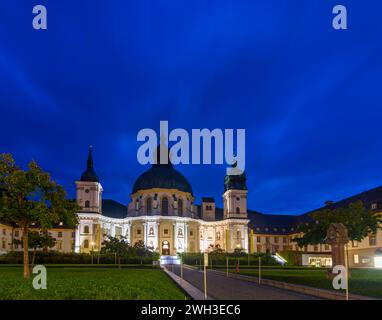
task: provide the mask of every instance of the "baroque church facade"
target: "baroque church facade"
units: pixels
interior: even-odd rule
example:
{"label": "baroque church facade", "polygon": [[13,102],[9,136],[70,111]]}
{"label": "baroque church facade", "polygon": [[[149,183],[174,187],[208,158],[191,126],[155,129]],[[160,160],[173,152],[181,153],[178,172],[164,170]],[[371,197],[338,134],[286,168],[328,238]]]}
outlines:
{"label": "baroque church facade", "polygon": [[[344,207],[359,200],[377,215],[382,215],[382,185],[335,202],[325,202],[325,206],[303,214],[290,215],[264,214],[247,208],[247,190],[245,174],[239,175],[226,175],[224,183],[223,208],[217,207],[213,198],[202,198],[201,204],[195,204],[192,188],[186,178],[169,163],[165,164],[153,164],[151,168],[139,176],[133,185],[130,203],[126,206],[115,201],[102,198],[103,188],[94,168],[92,153],[90,148],[86,169],[76,184],[77,191],[76,200],[81,209],[77,214],[79,223],[75,231],[61,222],[49,229],[49,234],[56,239],[56,245],[51,250],[62,252],[88,253],[100,250],[103,241],[109,236],[124,236],[131,245],[142,240],[146,246],[164,256],[173,256],[182,252],[204,252],[217,247],[227,252],[233,252],[237,247],[248,253],[267,253],[275,255],[293,251],[298,257],[300,265],[331,266],[331,248],[330,244],[308,245],[300,248],[294,240],[298,235],[298,225],[307,221],[310,213],[328,207],[333,208]],[[348,245],[350,267],[382,267],[382,229],[375,234],[370,234],[361,241],[350,241]],[[22,247],[13,241],[22,239],[22,230],[18,226],[0,222],[0,255],[12,251],[21,251]],[[31,231],[39,231],[39,227],[31,225]]]}
{"label": "baroque church facade", "polygon": [[182,174],[174,168],[170,161],[166,164],[159,164],[160,160],[136,179],[132,189],[130,204],[124,206],[114,201],[102,199],[103,188],[94,168],[92,152],[90,148],[85,172],[76,183],[77,194],[76,199],[81,211],[77,213],[79,221],[75,234],[74,251],[84,253],[100,250],[102,243],[108,236],[117,237],[124,236],[131,245],[142,240],[147,247],[165,256],[172,256],[182,252],[203,252],[217,246],[227,252],[233,252],[237,247],[248,253],[248,238],[247,191],[245,175],[227,175],[225,179],[225,190],[223,196],[224,210],[222,215],[216,216],[215,202],[213,198],[202,198],[202,205],[195,205],[193,192],[190,184]]}

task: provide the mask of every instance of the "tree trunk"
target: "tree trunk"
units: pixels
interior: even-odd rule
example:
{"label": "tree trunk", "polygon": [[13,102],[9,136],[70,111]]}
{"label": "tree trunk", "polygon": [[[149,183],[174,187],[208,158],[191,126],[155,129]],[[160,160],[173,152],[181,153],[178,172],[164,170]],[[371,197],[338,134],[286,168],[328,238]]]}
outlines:
{"label": "tree trunk", "polygon": [[29,279],[30,275],[29,266],[28,245],[28,231],[29,231],[27,226],[26,225],[23,229],[23,250],[24,258],[23,265],[24,263],[23,275],[25,279]]}

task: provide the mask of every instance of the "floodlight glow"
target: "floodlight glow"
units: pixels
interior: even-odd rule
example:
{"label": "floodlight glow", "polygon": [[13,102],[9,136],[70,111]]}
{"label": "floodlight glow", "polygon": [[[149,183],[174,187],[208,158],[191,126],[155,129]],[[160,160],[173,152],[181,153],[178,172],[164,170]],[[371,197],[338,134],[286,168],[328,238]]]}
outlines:
{"label": "floodlight glow", "polygon": [[374,264],[375,268],[382,268],[382,256],[378,256],[374,257]]}

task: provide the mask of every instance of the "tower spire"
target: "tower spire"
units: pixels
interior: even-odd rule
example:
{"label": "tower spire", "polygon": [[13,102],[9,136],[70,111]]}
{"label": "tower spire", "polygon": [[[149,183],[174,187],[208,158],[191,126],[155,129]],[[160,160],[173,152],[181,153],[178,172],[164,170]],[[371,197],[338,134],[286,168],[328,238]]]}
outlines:
{"label": "tower spire", "polygon": [[94,167],[93,161],[92,150],[92,146],[90,145],[89,147],[87,163],[87,167],[83,174],[82,175],[80,181],[97,182],[99,182],[99,179],[97,175],[94,170],[93,165]]}
{"label": "tower spire", "polygon": [[93,169],[93,164],[94,166],[93,162],[92,151],[92,145],[89,145],[89,149],[87,163],[87,168],[89,169]]}

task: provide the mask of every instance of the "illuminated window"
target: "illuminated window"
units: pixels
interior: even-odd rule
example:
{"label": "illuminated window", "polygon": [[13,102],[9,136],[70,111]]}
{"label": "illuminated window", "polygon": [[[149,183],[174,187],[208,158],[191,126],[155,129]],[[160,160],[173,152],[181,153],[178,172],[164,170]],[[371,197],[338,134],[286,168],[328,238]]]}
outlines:
{"label": "illuminated window", "polygon": [[88,240],[84,240],[83,244],[84,248],[87,248],[85,249],[89,248],[89,241]]}
{"label": "illuminated window", "polygon": [[377,203],[373,203],[371,206],[371,209],[374,210],[378,208],[378,204]]}
{"label": "illuminated window", "polygon": [[358,264],[359,262],[359,256],[360,255],[356,254],[353,256],[354,260],[354,264]]}
{"label": "illuminated window", "polygon": [[358,242],[356,241],[352,241],[352,247],[358,247]]}

